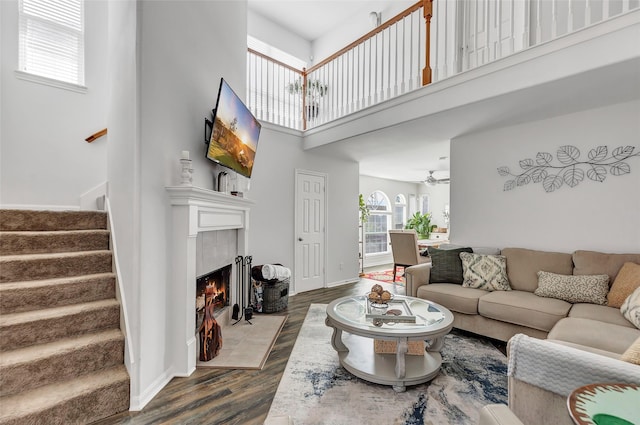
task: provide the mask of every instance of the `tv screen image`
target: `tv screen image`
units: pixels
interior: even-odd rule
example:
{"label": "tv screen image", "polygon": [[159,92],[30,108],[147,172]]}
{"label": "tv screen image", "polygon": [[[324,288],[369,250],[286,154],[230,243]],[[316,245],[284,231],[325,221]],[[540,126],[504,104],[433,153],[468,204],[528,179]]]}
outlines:
{"label": "tv screen image", "polygon": [[246,177],[251,177],[260,131],[262,126],[242,101],[235,93],[224,79],[221,79],[210,138],[209,139],[206,157],[211,160],[233,170]]}

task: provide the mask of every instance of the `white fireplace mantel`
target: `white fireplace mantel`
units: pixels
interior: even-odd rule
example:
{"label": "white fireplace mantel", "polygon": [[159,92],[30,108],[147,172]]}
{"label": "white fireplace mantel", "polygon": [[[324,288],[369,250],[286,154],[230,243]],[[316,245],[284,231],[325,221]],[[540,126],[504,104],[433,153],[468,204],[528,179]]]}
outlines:
{"label": "white fireplace mantel", "polygon": [[[169,250],[172,267],[170,286],[171,302],[168,310],[171,335],[169,339],[172,349],[172,368],[174,376],[188,376],[195,370],[196,364],[195,307],[196,287],[196,235],[201,232],[237,229],[237,245],[238,255],[244,256],[248,255],[249,212],[253,202],[247,199],[192,186],[166,186],[171,207],[171,246]],[[235,303],[237,294],[232,293],[231,303]]]}

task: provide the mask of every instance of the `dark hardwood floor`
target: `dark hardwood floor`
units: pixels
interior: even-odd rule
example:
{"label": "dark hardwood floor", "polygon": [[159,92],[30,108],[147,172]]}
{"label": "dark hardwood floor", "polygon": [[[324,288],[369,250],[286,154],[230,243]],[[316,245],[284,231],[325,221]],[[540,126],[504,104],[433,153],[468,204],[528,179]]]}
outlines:
{"label": "dark hardwood floor", "polygon": [[[366,279],[362,279],[358,282],[331,288],[325,288],[298,294],[289,298],[287,310],[280,314],[288,314],[288,318],[265,365],[262,370],[227,370],[200,368],[187,378],[174,378],[141,412],[127,412],[110,417],[95,423],[100,425],[113,424],[226,424],[261,425],[266,417],[296,339],[310,304],[315,303],[327,304],[337,298],[349,295],[361,295],[369,291],[372,285],[379,282]],[[383,284],[385,288],[396,294],[404,294],[404,287],[400,285]]]}

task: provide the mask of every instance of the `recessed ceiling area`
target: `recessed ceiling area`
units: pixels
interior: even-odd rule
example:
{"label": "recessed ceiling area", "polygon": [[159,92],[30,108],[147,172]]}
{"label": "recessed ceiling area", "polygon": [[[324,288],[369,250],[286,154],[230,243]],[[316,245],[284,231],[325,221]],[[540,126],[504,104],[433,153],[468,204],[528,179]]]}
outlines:
{"label": "recessed ceiling area", "polygon": [[263,0],[248,0],[248,8],[252,11],[279,25],[290,32],[294,33],[311,42],[330,32],[336,27],[348,20],[355,15],[368,14],[372,11],[381,9],[383,4],[388,4],[390,1],[352,0]]}

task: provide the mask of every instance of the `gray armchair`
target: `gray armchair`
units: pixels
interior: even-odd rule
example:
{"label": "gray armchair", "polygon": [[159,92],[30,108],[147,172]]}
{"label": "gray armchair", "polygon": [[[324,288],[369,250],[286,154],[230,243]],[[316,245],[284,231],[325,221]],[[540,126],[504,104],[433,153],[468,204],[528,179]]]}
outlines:
{"label": "gray armchair", "polygon": [[393,280],[395,283],[396,275],[396,270],[399,266],[405,268],[411,266],[430,262],[430,257],[421,256],[419,250],[417,233],[412,229],[408,229],[406,230],[389,230],[391,242],[394,264],[394,271]]}

